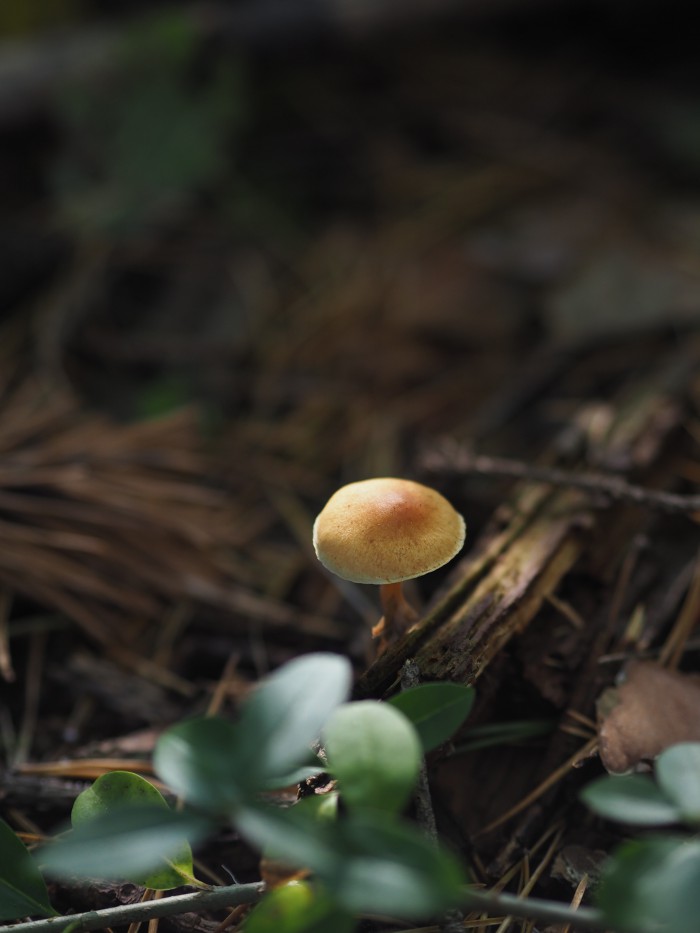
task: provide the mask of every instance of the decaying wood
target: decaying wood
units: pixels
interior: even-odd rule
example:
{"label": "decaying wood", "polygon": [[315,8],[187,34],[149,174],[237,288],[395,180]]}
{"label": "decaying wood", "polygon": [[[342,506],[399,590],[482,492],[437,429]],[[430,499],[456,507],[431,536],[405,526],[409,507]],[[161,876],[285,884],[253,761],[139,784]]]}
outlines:
{"label": "decaying wood", "polygon": [[[604,541],[619,508],[604,496],[579,489],[554,489],[527,482],[517,488],[509,505],[497,512],[491,527],[455,571],[453,588],[419,624],[372,665],[358,683],[359,695],[382,695],[393,688],[402,664],[413,656],[424,678],[473,684],[506,643],[530,624],[542,605],[600,535]],[[637,384],[629,385],[609,404],[609,425],[603,439],[589,445],[586,455],[588,463],[623,465],[640,479],[651,471],[681,423],[683,389],[693,364],[692,355],[682,354],[646,374]]]}

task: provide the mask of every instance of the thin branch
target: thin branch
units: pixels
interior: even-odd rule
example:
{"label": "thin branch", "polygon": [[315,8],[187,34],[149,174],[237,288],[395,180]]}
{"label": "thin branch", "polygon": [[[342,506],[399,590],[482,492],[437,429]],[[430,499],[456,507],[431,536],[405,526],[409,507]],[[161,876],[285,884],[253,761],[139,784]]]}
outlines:
{"label": "thin branch", "polygon": [[475,474],[487,476],[515,478],[567,488],[575,488],[605,496],[617,502],[627,502],[673,514],[681,514],[692,517],[694,513],[700,513],[700,495],[681,495],[630,484],[617,476],[601,473],[573,471],[535,465],[515,460],[471,454],[468,449],[457,444],[450,444],[424,454],[421,466],[433,473]]}
{"label": "thin branch", "polygon": [[54,933],[70,928],[75,933],[100,929],[111,926],[192,912],[221,909],[239,904],[248,904],[257,902],[265,892],[265,885],[259,882],[250,884],[237,884],[164,898],[160,900],[118,906],[64,916],[26,922],[7,927],[8,933]]}
{"label": "thin branch", "polygon": [[505,913],[513,917],[551,923],[569,923],[573,928],[585,930],[598,931],[611,930],[610,925],[599,910],[587,907],[572,909],[569,905],[547,900],[531,899],[505,893],[493,894],[487,891],[469,890],[465,897],[464,905],[467,909],[499,914]]}
{"label": "thin branch", "polygon": [[[110,926],[191,912],[220,909],[240,904],[257,903],[265,892],[264,883],[237,884],[164,898],[160,900],[127,905],[4,926],[8,933],[54,933],[71,929],[71,933],[84,933]],[[602,931],[610,929],[599,910],[590,908],[572,909],[569,905],[551,901],[526,899],[515,895],[465,889],[464,904],[465,909],[511,915],[515,917],[555,923],[568,923],[581,930]]]}

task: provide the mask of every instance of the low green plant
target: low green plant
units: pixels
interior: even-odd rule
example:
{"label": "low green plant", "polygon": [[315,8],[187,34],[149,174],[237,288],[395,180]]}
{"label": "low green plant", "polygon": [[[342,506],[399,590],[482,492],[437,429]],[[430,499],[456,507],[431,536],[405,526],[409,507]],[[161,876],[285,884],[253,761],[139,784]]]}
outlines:
{"label": "low green plant", "polygon": [[[414,789],[424,753],[445,741],[467,717],[473,700],[473,690],[451,684],[427,684],[408,690],[388,702],[348,702],[351,678],[349,662],[336,655],[314,654],[292,661],[264,680],[251,693],[235,723],[216,717],[187,720],[167,730],[156,745],[154,771],[180,797],[183,807],[171,808],[153,784],[131,772],[113,772],[98,779],[74,801],[71,830],[32,854],[6,824],[0,823],[0,920],[13,920],[27,916],[52,917],[57,925],[44,877],[128,880],[163,890],[194,884],[202,897],[226,896],[216,904],[257,902],[245,921],[247,933],[321,933],[326,930],[352,933],[362,916],[377,915],[413,920],[435,917],[460,904],[590,928],[651,933],[695,933],[700,906],[700,743],[685,743],[666,750],[656,762],[655,776],[603,777],[584,790],[583,799],[599,815],[644,828],[648,834],[619,845],[608,860],[598,892],[599,910],[473,891],[455,855],[436,845],[402,814]],[[191,847],[217,832],[223,824],[232,826],[266,857],[289,867],[289,881],[266,892],[250,884],[211,889],[193,877]],[[304,797],[291,807],[272,804],[270,793],[323,772],[330,776],[323,793]],[[43,933],[42,921],[32,921],[21,933]],[[110,916],[101,925],[119,920]]]}
{"label": "low green plant", "polygon": [[[700,841],[697,834],[700,827],[700,743],[686,742],[670,747],[659,756],[655,765],[655,776],[634,774],[601,777],[582,791],[582,799],[599,816],[647,829],[649,835],[622,843],[612,854],[606,865],[597,895],[600,908],[613,927],[638,933],[697,933],[700,922]],[[675,827],[671,833],[665,829],[670,826]]]}
{"label": "low green plant", "polygon": [[[474,695],[470,688],[444,684],[416,687],[391,704],[372,701],[348,702],[351,679],[350,663],[338,655],[318,654],[297,658],[260,683],[251,693],[236,723],[215,717],[188,720],[168,729],[158,741],[153,760],[156,773],[180,798],[185,806],[175,811],[150,782],[131,772],[113,772],[98,779],[76,799],[72,814],[72,830],[31,856],[8,827],[3,827],[0,843],[7,856],[1,863],[0,908],[4,919],[52,913],[43,877],[129,880],[161,891],[199,882],[193,877],[191,846],[228,823],[267,857],[309,872],[312,880],[269,892],[247,920],[249,931],[287,933],[328,929],[352,931],[360,915],[377,913],[410,919],[435,915],[461,902],[466,876],[455,857],[436,846],[402,815],[416,782],[424,751],[443,742],[468,715]],[[330,793],[310,796],[287,808],[270,804],[268,793],[326,771],[336,782]]]}
{"label": "low green plant", "polygon": [[[247,933],[350,933],[367,914],[414,920],[436,917],[459,905],[587,928],[655,933],[694,933],[700,913],[700,841],[695,835],[700,824],[700,744],[688,743],[669,749],[658,759],[655,778],[637,775],[601,778],[584,790],[583,799],[597,814],[653,830],[653,834],[623,844],[610,856],[598,894],[599,909],[581,908],[473,890],[459,861],[402,815],[415,787],[424,752],[444,742],[467,717],[474,697],[471,689],[450,684],[428,684],[413,688],[385,703],[372,701],[348,702],[352,671],[346,659],[328,653],[296,658],[254,688],[235,723],[216,717],[185,720],[164,732],[153,755],[155,772],[179,797],[183,806],[173,809],[151,783],[131,772],[113,772],[100,778],[75,800],[70,830],[32,854],[6,824],[0,822],[0,920],[13,920],[27,916],[53,917],[21,925],[21,933],[46,933],[42,923],[60,930],[71,918],[55,918],[44,877],[126,880],[164,890],[195,884],[200,893],[178,895],[145,907],[192,909],[191,897],[213,907],[258,902],[245,921]],[[264,893],[260,885],[235,885],[211,889],[193,877],[191,848],[224,826],[231,826],[265,856],[289,867],[289,882]],[[323,772],[330,776],[324,793],[305,796],[293,806],[274,805],[272,792]],[[119,923],[119,916],[83,916],[80,924]]]}

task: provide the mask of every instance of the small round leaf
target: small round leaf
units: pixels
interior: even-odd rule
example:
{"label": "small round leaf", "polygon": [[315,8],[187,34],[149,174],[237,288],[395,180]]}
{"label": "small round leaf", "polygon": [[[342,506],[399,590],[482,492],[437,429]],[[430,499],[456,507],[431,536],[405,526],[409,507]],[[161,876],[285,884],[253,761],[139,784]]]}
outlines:
{"label": "small round leaf", "polygon": [[[99,817],[111,814],[118,814],[126,806],[151,806],[170,810],[167,803],[158,789],[140,775],[125,771],[115,771],[103,775],[77,797],[72,808],[71,821],[75,828],[88,824]],[[163,859],[163,866],[145,874],[123,874],[126,879],[154,890],[168,890],[192,882],[193,878],[192,852],[188,843],[183,841]]]}
{"label": "small round leaf", "polygon": [[700,823],[700,743],[684,742],[670,747],[659,756],[656,763],[656,777],[660,787],[669,799],[678,807],[684,820],[693,824]]}
{"label": "small round leaf", "polygon": [[643,841],[629,842],[620,847],[608,863],[598,893],[598,902],[611,928],[634,931],[640,933],[697,933],[700,914],[700,841],[681,837],[664,837]]}
{"label": "small round leaf", "polygon": [[588,785],[581,793],[581,799],[597,814],[611,820],[643,826],[654,826],[677,822],[681,816],[678,808],[670,802],[649,777],[638,775],[602,777]]}
{"label": "small round leaf", "polygon": [[422,759],[422,751],[416,731],[403,714],[389,704],[368,700],[346,704],[337,709],[324,731],[326,753],[330,770],[339,781],[341,797],[349,808],[375,808],[397,813],[405,805],[414,787]]}
{"label": "small round leaf", "polygon": [[271,891],[254,909],[245,922],[244,929],[245,933],[327,933],[351,933],[356,924],[354,918],[347,914],[322,890],[305,882],[294,881]]}
{"label": "small round leaf", "polygon": [[183,851],[183,839],[194,842],[204,837],[212,828],[209,821],[190,813],[178,813],[166,807],[143,804],[136,806],[123,806],[86,820],[58,842],[40,849],[35,856],[41,868],[53,877],[62,878],[80,877],[116,881],[128,879],[144,885],[157,880],[160,873],[172,869],[174,873],[170,880],[177,878],[177,885],[194,882],[193,877],[183,877],[183,863],[177,865],[171,860]]}

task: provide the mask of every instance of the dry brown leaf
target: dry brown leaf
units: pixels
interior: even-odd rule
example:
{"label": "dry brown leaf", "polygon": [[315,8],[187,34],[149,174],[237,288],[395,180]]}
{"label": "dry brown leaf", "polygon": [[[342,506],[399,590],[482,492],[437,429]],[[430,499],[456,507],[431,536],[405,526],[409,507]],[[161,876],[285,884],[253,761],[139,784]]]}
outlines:
{"label": "dry brown leaf", "polygon": [[700,678],[666,669],[653,662],[632,661],[626,666],[624,683],[603,692],[598,702],[598,725],[600,758],[608,772],[616,774],[628,772],[641,762],[653,759],[669,746],[684,741],[700,741]]}

